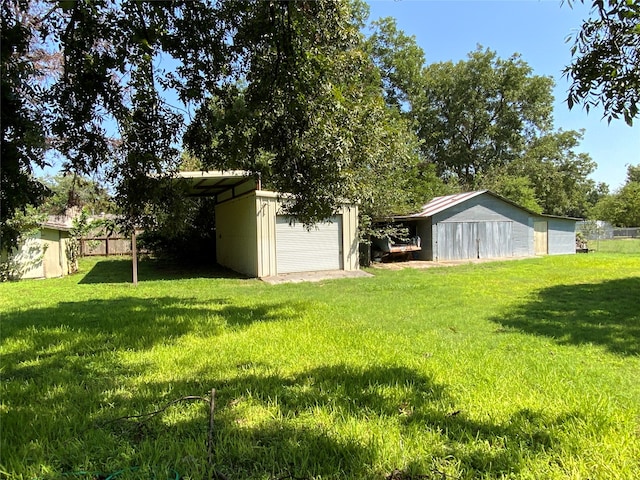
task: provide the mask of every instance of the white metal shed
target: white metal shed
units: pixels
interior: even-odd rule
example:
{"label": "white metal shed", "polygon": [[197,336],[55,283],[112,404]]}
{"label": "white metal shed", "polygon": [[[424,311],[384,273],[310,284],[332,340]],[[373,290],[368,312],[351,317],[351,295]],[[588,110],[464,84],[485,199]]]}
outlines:
{"label": "white metal shed", "polygon": [[358,215],[357,206],[344,204],[331,218],[308,229],[303,224],[284,214],[282,206],[286,195],[260,189],[260,182],[245,172],[182,172],[180,176],[191,195],[216,196],[216,259],[219,264],[250,277],[267,277],[288,273],[339,270],[351,271],[359,269],[358,250]]}

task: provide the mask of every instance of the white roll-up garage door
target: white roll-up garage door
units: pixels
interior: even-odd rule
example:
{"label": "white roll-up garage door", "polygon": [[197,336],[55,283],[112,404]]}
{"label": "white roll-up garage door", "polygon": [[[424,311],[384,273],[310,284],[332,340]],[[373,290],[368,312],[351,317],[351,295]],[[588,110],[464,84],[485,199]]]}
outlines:
{"label": "white roll-up garage door", "polygon": [[298,222],[291,223],[290,217],[284,216],[276,216],[276,257],[278,274],[286,273],[331,270],[339,270],[343,268],[342,261],[342,216],[331,217],[330,222],[320,223],[307,230],[303,224]]}

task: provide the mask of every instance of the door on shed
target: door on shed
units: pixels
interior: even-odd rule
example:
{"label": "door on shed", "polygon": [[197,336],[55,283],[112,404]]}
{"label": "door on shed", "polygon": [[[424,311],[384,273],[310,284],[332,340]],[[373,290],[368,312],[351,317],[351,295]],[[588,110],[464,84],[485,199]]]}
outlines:
{"label": "door on shed", "polygon": [[292,222],[289,216],[276,216],[276,258],[278,274],[286,273],[331,270],[339,270],[343,268],[342,255],[342,216],[331,217],[330,221],[317,224],[309,230],[300,222]]}
{"label": "door on shed", "polygon": [[437,244],[438,260],[458,260],[484,258],[509,257],[513,256],[512,227],[512,221],[492,221],[490,222],[442,222],[437,225]]}
{"label": "door on shed", "polygon": [[492,221],[490,222],[478,222],[478,258],[492,258],[509,257],[513,256],[512,226],[512,222],[508,221]]}
{"label": "door on shed", "polygon": [[548,225],[547,221],[534,221],[534,255],[546,255],[548,252]]}

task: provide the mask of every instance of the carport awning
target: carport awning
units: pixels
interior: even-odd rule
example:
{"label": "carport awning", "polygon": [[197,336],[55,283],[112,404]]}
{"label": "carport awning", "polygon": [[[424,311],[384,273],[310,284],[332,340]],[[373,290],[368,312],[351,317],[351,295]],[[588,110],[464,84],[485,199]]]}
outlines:
{"label": "carport awning", "polygon": [[179,172],[176,177],[176,181],[184,188],[188,196],[199,197],[215,197],[217,202],[221,202],[230,199],[248,192],[261,189],[259,180],[249,172],[243,171],[192,171],[190,172]]}

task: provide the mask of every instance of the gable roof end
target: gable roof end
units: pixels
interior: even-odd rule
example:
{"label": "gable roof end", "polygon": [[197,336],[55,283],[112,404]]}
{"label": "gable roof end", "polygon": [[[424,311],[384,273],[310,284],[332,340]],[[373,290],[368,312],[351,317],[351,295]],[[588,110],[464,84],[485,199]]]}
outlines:
{"label": "gable roof end", "polygon": [[486,190],[467,192],[444,196],[436,197],[423,206],[420,212],[406,216],[406,218],[427,218],[470,199],[487,192]]}

